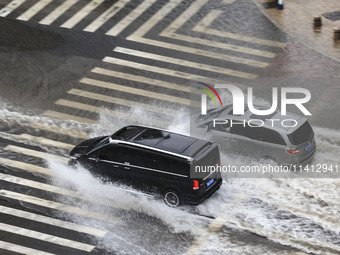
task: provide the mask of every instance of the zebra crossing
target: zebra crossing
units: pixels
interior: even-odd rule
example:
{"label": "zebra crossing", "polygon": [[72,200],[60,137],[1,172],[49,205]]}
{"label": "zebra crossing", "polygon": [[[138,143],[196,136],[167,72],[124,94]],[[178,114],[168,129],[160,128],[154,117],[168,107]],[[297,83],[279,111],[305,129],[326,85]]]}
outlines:
{"label": "zebra crossing", "polygon": [[[175,12],[185,2],[181,0],[170,0],[161,4],[154,0],[135,1],[127,0],[110,1],[102,0],[83,1],[79,0],[56,1],[52,0],[14,0],[0,9],[0,16],[31,22],[36,22],[43,25],[57,26],[67,29],[81,30],[88,33],[101,32],[109,36],[120,36],[122,32],[127,41],[135,43],[133,47],[119,46],[115,47],[112,52],[102,59],[101,65],[94,68],[71,89],[67,93],[65,97],[55,102],[56,109],[47,110],[44,115],[64,119],[70,119],[80,122],[95,124],[103,111],[103,107],[109,109],[105,112],[117,120],[123,118],[126,123],[140,122],[133,111],[142,109],[145,115],[151,114],[152,118],[148,118],[148,124],[165,127],[172,123],[166,116],[173,114],[178,115],[179,108],[185,117],[189,106],[199,107],[199,101],[190,95],[195,92],[189,87],[192,81],[203,81],[207,83],[233,83],[242,88],[249,86],[250,82],[255,79],[285,45],[284,42],[275,41],[222,31],[210,27],[213,22],[223,16],[223,11],[218,9],[212,9],[199,20],[195,20],[196,24],[186,34],[180,31],[198,13],[208,4],[209,0],[202,0],[192,1],[190,5],[166,24],[162,24],[163,18]],[[152,33],[159,24],[163,25],[160,32]],[[224,1],[224,5],[231,5],[236,1]],[[134,30],[128,29],[132,24],[139,24]],[[231,43],[223,39],[231,39],[239,41],[237,43]],[[242,45],[246,42],[250,42],[252,47]],[[200,36],[192,35],[191,32],[200,33]],[[215,40],[215,36],[219,36],[220,40]],[[138,22],[142,18],[147,21]],[[88,100],[92,100],[89,105]]]}
{"label": "zebra crossing", "polygon": [[[107,230],[99,228],[93,227],[87,224],[83,224],[71,221],[72,217],[64,219],[59,218],[52,214],[54,216],[48,216],[27,210],[20,207],[16,208],[12,204],[24,204],[40,208],[44,211],[57,211],[56,215],[73,215],[84,218],[82,222],[86,223],[85,219],[89,219],[110,224],[117,224],[120,220],[120,216],[115,216],[101,210],[97,211],[92,209],[87,209],[77,203],[75,205],[67,203],[63,199],[59,201],[56,197],[67,197],[76,200],[83,200],[90,204],[94,202],[92,198],[83,195],[80,191],[59,186],[49,181],[50,177],[58,178],[55,172],[39,163],[29,163],[25,162],[24,158],[34,158],[40,161],[53,158],[53,160],[65,163],[67,162],[67,157],[61,155],[57,156],[49,153],[37,150],[36,147],[15,145],[11,144],[4,147],[4,150],[11,153],[12,157],[0,156],[0,164],[6,167],[7,171],[0,171],[0,201],[4,201],[8,200],[12,201],[11,206],[6,203],[0,202],[0,250],[15,252],[23,254],[59,254],[63,251],[67,254],[77,254],[92,253],[96,248],[96,243],[107,234]],[[29,140],[42,147],[47,146],[54,147],[66,151],[74,145],[63,142],[53,141],[43,137],[35,136],[28,134],[22,134],[14,137],[23,142]],[[118,209],[123,210],[129,210],[130,208],[113,200],[101,199],[96,202],[100,204],[99,208],[107,207],[114,211]],[[71,232],[73,233],[68,239],[54,234],[61,231]],[[21,236],[25,242],[26,246],[15,241],[17,236]],[[46,233],[51,228],[55,228],[60,229],[56,232]],[[43,249],[38,249],[34,246],[42,245]],[[41,225],[40,229],[34,227],[36,224]],[[55,251],[48,250],[55,245]],[[4,237],[5,232],[9,235]],[[37,222],[32,225],[31,222]],[[26,239],[31,240],[28,243]],[[83,240],[85,234],[85,240]]]}
{"label": "zebra crossing", "polygon": [[[67,90],[65,95],[54,103],[54,107],[44,112],[44,116],[93,125],[97,125],[101,117],[110,117],[110,123],[99,123],[109,130],[113,130],[124,124],[143,124],[166,128],[170,126],[176,118],[187,121],[189,107],[199,107],[199,93],[191,88],[191,83],[201,81],[208,83],[232,83],[244,88],[260,75],[286,44],[281,41],[277,41],[224,31],[216,30],[212,25],[214,21],[223,15],[223,11],[218,9],[211,10],[198,20],[193,19],[196,14],[202,11],[209,1],[205,0],[189,1],[188,8],[181,8],[184,4],[185,0],[171,0],[167,1],[145,0],[136,1],[128,0],[67,0],[63,1],[53,0],[0,0],[0,17],[35,23],[45,26],[57,27],[89,33],[102,33],[109,37],[120,37],[123,43],[118,45],[101,60],[99,64],[90,70]],[[51,194],[78,199],[86,199],[79,192],[47,183],[48,178],[55,177],[55,173],[41,163],[44,159],[52,159],[63,163],[67,163],[67,157],[40,151],[24,142],[24,145],[15,143],[5,146],[4,151],[12,157],[0,157],[0,164],[9,169],[9,173],[0,172],[0,182],[23,188],[23,192],[3,186],[0,191],[0,199],[8,199],[17,203],[25,203],[54,212],[56,211],[115,224],[120,221],[119,217],[91,211],[55,200]],[[0,222],[0,230],[8,233],[15,237],[7,239],[0,237],[0,249],[25,254],[59,254],[62,246],[66,254],[81,254],[92,252],[96,249],[97,240],[107,235],[107,230],[100,229],[54,217],[47,216],[0,204],[0,214],[18,218],[22,222],[31,221],[74,232],[75,237],[79,232],[89,237],[90,242],[85,242],[79,237],[67,239],[48,233],[43,233],[44,228],[36,229],[28,225],[18,225]],[[32,143],[40,147],[53,147],[67,152],[75,145],[30,134],[21,134],[14,138]],[[40,123],[31,123],[32,127],[48,134],[57,133],[76,141],[87,138],[88,133],[77,130],[71,130],[58,126],[47,126]],[[28,247],[14,241],[17,234],[35,241]],[[128,210],[129,208],[111,201],[103,205],[111,208]],[[38,242],[53,244],[51,250],[45,246],[40,250]],[[183,28],[194,20],[194,24],[190,31],[183,32]],[[234,4],[235,0],[221,1],[226,5]],[[16,160],[28,157],[28,161]],[[165,18],[176,13],[172,19]]]}

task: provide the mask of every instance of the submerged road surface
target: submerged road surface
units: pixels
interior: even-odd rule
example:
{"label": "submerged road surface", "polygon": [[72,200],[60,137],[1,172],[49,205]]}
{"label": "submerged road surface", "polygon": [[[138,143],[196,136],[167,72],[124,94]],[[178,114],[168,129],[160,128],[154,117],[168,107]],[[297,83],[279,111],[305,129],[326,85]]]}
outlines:
{"label": "submerged road surface", "polygon": [[[339,221],[339,193],[340,181],[333,179],[226,178],[219,191],[198,207],[169,208],[161,200],[95,178],[82,168],[76,170],[66,166],[69,151],[83,139],[112,133],[123,125],[138,124],[160,127],[183,133],[190,132],[189,114],[191,105],[199,105],[200,94],[191,93],[190,86],[196,82],[236,84],[242,88],[252,86],[259,101],[271,102],[271,87],[292,86],[309,88],[313,95],[320,90],[320,81],[327,83],[327,93],[323,93],[322,100],[312,100],[306,105],[314,113],[311,122],[314,127],[318,148],[315,163],[339,163],[338,156],[340,151],[339,118],[331,109],[337,106],[321,103],[336,99],[338,90],[333,74],[335,69],[325,62],[324,76],[317,79],[307,72],[300,76],[285,76],[286,68],[290,67],[289,57],[298,47],[267,19],[251,0],[188,1],[178,0],[161,1],[151,0],[128,1],[86,0],[0,0],[0,151],[0,254],[250,254],[298,254],[304,252],[315,254],[340,254]],[[236,155],[222,155],[222,163],[244,164],[252,161]],[[224,103],[231,99],[228,93],[221,93]],[[294,70],[299,70],[299,63],[294,61]],[[318,56],[311,55],[310,64]]]}

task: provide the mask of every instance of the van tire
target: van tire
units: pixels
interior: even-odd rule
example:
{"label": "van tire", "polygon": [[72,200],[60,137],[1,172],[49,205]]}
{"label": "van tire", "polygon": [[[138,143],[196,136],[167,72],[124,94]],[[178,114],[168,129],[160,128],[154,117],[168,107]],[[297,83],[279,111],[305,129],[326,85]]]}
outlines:
{"label": "van tire", "polygon": [[181,200],[179,194],[174,190],[166,190],[164,193],[164,198],[163,196],[164,201],[168,206],[172,207],[176,207],[180,205],[181,204]]}

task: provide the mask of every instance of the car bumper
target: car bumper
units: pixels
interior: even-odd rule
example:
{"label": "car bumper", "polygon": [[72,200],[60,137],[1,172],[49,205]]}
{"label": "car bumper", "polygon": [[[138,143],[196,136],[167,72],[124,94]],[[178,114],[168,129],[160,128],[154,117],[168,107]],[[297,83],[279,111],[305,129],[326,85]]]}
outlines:
{"label": "car bumper", "polygon": [[205,191],[203,195],[199,196],[191,196],[186,199],[188,204],[194,205],[198,205],[205,201],[207,199],[219,189],[222,184],[222,178],[219,178],[209,189]]}

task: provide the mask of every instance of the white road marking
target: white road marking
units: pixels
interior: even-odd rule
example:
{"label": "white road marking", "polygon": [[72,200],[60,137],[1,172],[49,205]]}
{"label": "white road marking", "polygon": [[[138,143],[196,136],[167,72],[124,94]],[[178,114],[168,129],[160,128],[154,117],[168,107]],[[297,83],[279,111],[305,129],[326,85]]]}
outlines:
{"label": "white road marking", "polygon": [[180,16],[173,21],[169,26],[162,31],[160,35],[164,34],[162,33],[169,34],[174,33],[182,26],[194,15],[198,13],[201,8],[209,2],[209,0],[196,0],[187,8],[182,12]]}
{"label": "white road marking", "polygon": [[14,145],[8,145],[3,149],[10,151],[18,153],[23,154],[30,156],[46,159],[50,158],[58,161],[63,163],[67,163],[69,158],[58,156],[44,152],[42,152],[25,148],[16,146]]}
{"label": "white road marking", "polygon": [[162,47],[164,48],[191,54],[199,55],[210,58],[218,59],[226,61],[248,65],[262,68],[266,67],[270,64],[267,62],[259,61],[245,58],[237,57],[230,55],[222,53],[212,52],[214,51],[201,50],[196,48],[185,46],[184,46],[177,44],[173,44],[161,41],[145,38],[138,36],[132,35],[127,38],[127,39],[133,41],[141,43],[148,44],[154,46]]}
{"label": "white road marking", "polygon": [[55,111],[51,110],[50,110],[43,112],[43,115],[60,119],[69,120],[73,120],[78,122],[81,123],[96,124],[97,122],[97,120],[90,119],[82,117],[80,117],[73,115],[68,114]]}
{"label": "white road marking", "polygon": [[22,254],[26,254],[43,255],[55,255],[55,254],[42,251],[31,248],[30,248],[15,244],[2,241],[0,241],[0,249],[1,249],[5,250]]}
{"label": "white road marking", "polygon": [[27,1],[25,0],[14,0],[12,1],[5,6],[5,7],[0,10],[0,17],[5,17],[7,16],[19,7],[25,2]]}
{"label": "white road marking", "polygon": [[[98,113],[102,112],[104,108],[94,106],[90,106],[86,104],[76,102],[62,99],[59,100],[54,103],[60,105],[76,109],[83,109],[91,112]],[[129,120],[133,122],[136,122],[136,117],[127,113],[116,111],[106,109],[104,113],[120,119]],[[169,124],[169,122],[167,123],[166,121],[162,120],[161,119],[157,120],[153,118],[150,122],[151,125],[162,126],[166,125],[165,124],[165,123]]]}
{"label": "white road marking", "polygon": [[18,136],[18,138],[25,139],[29,140],[33,142],[48,146],[60,148],[65,150],[69,150],[73,149],[74,145],[61,142],[45,138],[46,137],[38,137],[27,134],[22,134]]}
{"label": "white road marking", "polygon": [[168,101],[173,103],[182,104],[188,106],[191,104],[189,99],[182,98],[165,94],[146,90],[142,89],[135,88],[127,86],[120,85],[115,83],[101,81],[93,79],[85,78],[84,78],[79,82],[86,84],[95,86],[108,89],[125,92],[128,93],[146,97],[153,99]]}
{"label": "white road marking", "polygon": [[[151,72],[159,73],[181,78],[191,81],[201,82],[222,84],[228,82],[225,80],[221,80],[210,78],[204,76],[188,73],[177,71],[171,69],[163,68],[155,66],[148,65],[135,62],[116,58],[110,57],[105,57],[103,60],[104,62],[121,65],[126,66],[132,68],[150,71]],[[244,88],[244,85],[240,85],[238,86]],[[233,84],[237,84],[235,83],[233,82]]]}
{"label": "white road marking", "polygon": [[127,15],[113,27],[106,33],[106,35],[115,36],[116,36],[120,33],[128,26],[133,22],[146,10],[154,3],[157,1],[155,0],[148,0],[144,1],[131,12]]}
{"label": "white road marking", "polygon": [[[165,48],[172,49],[177,51],[181,51],[187,53],[199,55],[211,58],[219,59],[253,66],[261,67],[265,67],[269,64],[266,62],[253,60],[245,58],[237,57],[231,55],[204,50],[197,49],[187,46],[183,46],[176,44],[169,43],[146,38],[142,38],[149,30],[159,22],[159,17],[164,17],[172,11],[176,6],[183,1],[170,1],[165,5],[146,22],[138,29],[131,35],[127,39],[129,40]],[[171,26],[176,26],[180,25],[180,19],[174,24]],[[186,18],[182,20],[185,22],[188,19]],[[208,47],[211,43],[209,41]]]}
{"label": "white road marking", "polygon": [[69,19],[61,25],[61,27],[70,29],[74,27],[76,25],[89,14],[101,4],[106,0],[93,0],[85,6]]}
{"label": "white road marking", "polygon": [[59,6],[50,13],[39,22],[41,24],[45,25],[49,25],[51,24],[68,10],[75,4],[79,1],[77,0],[66,0]]}
{"label": "white road marking", "polygon": [[3,231],[35,239],[47,242],[52,243],[63,246],[68,247],[79,250],[90,252],[95,248],[95,246],[66,239],[36,231],[31,230],[15,226],[3,223],[0,222],[0,228]]}
{"label": "white road marking", "polygon": [[162,8],[157,11],[153,16],[148,19],[148,21],[144,22],[143,25],[138,28],[132,35],[134,35],[140,37],[144,36],[147,32],[151,29],[160,21],[160,17],[165,17],[176,7],[184,0],[171,0],[166,3],[166,4],[162,6]]}
{"label": "white road marking", "polygon": [[34,173],[50,176],[54,176],[54,173],[49,170],[49,169],[31,164],[22,162],[21,161],[11,160],[13,159],[0,158],[0,164],[8,166],[12,168],[15,168]]}
{"label": "white road marking", "polygon": [[247,36],[239,34],[222,31],[209,28],[208,27],[212,22],[220,16],[223,12],[222,10],[212,10],[209,14],[200,21],[193,29],[193,31],[204,33],[221,37],[229,38],[242,41],[254,43],[264,45],[281,48],[286,46],[286,43],[275,41],[257,38],[255,37]]}
{"label": "white road marking", "polygon": [[214,72],[237,77],[249,79],[254,79],[258,76],[255,74],[228,69],[216,66],[213,66],[201,63],[198,63],[181,59],[169,57],[162,55],[155,54],[131,49],[120,47],[116,47],[113,51],[117,52],[134,56],[151,59],[178,65],[199,69],[207,71]]}
{"label": "white road marking", "polygon": [[286,253],[283,255],[308,255],[308,254],[301,252],[295,252],[291,253]]}
{"label": "white road marking", "polygon": [[176,34],[176,31],[195,14],[206,4],[208,3],[208,0],[196,0],[173,22],[164,30],[160,34],[160,36],[168,37],[173,38],[192,43],[203,44],[201,45],[216,47],[228,50],[245,53],[251,54],[264,57],[271,58],[275,57],[276,54],[269,52],[240,46],[227,44],[228,43],[220,43],[218,42],[180,34]]}
{"label": "white road marking", "polygon": [[46,125],[42,123],[33,123],[29,125],[34,128],[46,131],[69,136],[77,138],[86,139],[88,139],[90,135],[87,133],[76,130],[73,128],[64,128],[59,125]]}
{"label": "white road marking", "polygon": [[225,43],[214,41],[209,40],[195,37],[193,37],[181,34],[177,34],[173,33],[174,34],[163,34],[161,35],[187,42],[192,43],[201,44],[201,45],[213,47],[232,51],[258,56],[268,58],[273,58],[277,55],[276,54],[268,51],[259,50],[251,48],[240,46]]}
{"label": "white road marking", "polygon": [[0,205],[0,212],[4,214],[6,214],[17,217],[42,223],[67,229],[91,235],[100,237],[104,237],[106,233],[106,231],[105,231],[87,226],[77,224],[70,222],[57,219],[37,214],[20,210]]}
{"label": "white road marking", "polygon": [[30,19],[45,7],[53,1],[51,0],[41,0],[35,4],[30,8],[18,17],[16,18],[19,20],[28,21]]}
{"label": "white road marking", "polygon": [[112,6],[103,13],[95,20],[84,29],[83,31],[90,32],[94,32],[103,25],[109,20],[128,3],[132,0],[118,0],[118,2],[114,3]]}
{"label": "white road marking", "polygon": [[0,191],[0,196],[9,198],[17,200],[24,202],[29,203],[48,208],[62,211],[73,214],[77,214],[81,216],[109,222],[114,223],[118,223],[116,222],[120,219],[119,218],[104,214],[92,211],[85,210],[85,209],[64,204],[48,200],[43,199],[36,197],[23,194],[2,189]]}
{"label": "white road marking", "polygon": [[[158,106],[153,106],[149,104],[142,103],[140,102],[127,100],[116,97],[113,97],[95,93],[77,89],[72,89],[67,93],[83,97],[99,100],[105,102],[117,104],[130,107],[143,108],[141,109],[152,111],[157,113],[161,113],[169,115],[170,114],[176,114],[178,113],[174,110],[166,108],[161,108]],[[83,83],[89,82],[93,83],[94,80],[91,81],[90,79],[84,80],[79,81]],[[96,81],[96,83],[100,83],[100,81]]]}
{"label": "white road marking", "polygon": [[112,70],[105,69],[97,67],[93,69],[92,68],[91,72],[105,75],[114,77],[133,81],[138,82],[149,84],[155,86],[161,87],[184,92],[191,92],[191,91],[190,87],[186,86],[182,86],[177,84],[155,79],[149,78],[143,76],[120,72]]}
{"label": "white road marking", "polygon": [[[0,180],[1,180],[15,184],[25,186],[31,188],[37,189],[54,193],[62,195],[89,201],[92,202],[91,198],[87,198],[87,197],[82,195],[80,192],[63,188],[48,184],[34,181],[18,177],[0,173]],[[119,205],[114,201],[112,200],[102,201],[98,200],[100,201],[95,201],[95,203],[115,208],[123,209],[127,210],[131,209],[128,207]],[[53,173],[52,171],[49,172]]]}

